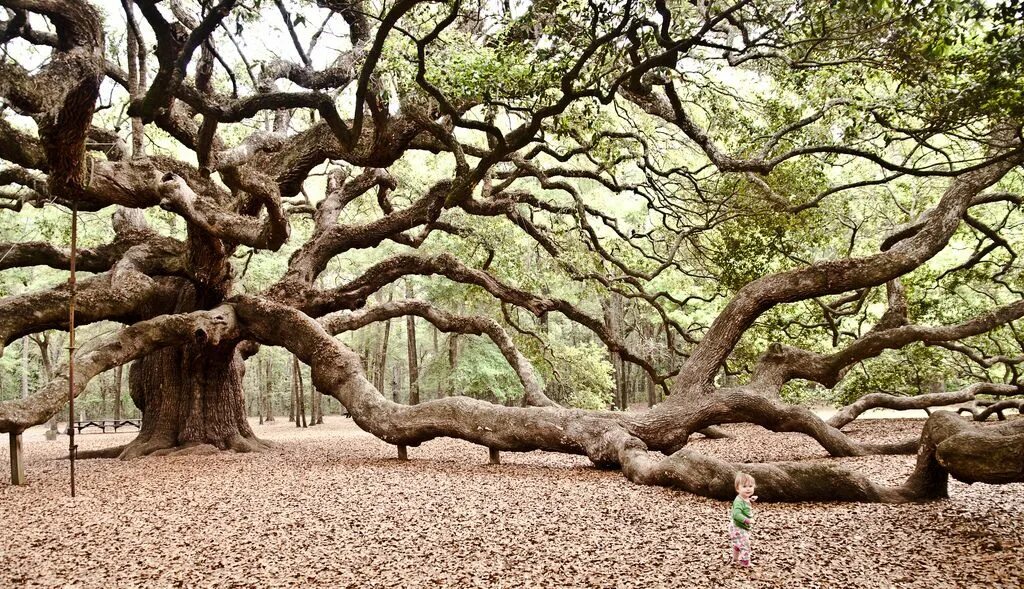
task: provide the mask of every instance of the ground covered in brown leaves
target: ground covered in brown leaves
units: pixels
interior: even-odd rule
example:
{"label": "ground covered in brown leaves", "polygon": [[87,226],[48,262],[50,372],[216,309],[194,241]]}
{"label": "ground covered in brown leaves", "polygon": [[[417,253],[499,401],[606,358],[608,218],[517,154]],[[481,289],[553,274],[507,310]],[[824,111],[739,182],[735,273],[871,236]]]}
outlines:
{"label": "ground covered in brown leaves", "polygon": [[[66,451],[67,437],[47,443],[38,427],[25,433],[27,487],[0,486],[0,587],[616,587],[1024,587],[1024,485],[952,485],[950,500],[922,505],[758,504],[753,570],[736,570],[726,563],[726,503],[627,482],[619,473],[594,470],[585,458],[544,453],[502,454],[503,465],[487,465],[487,449],[459,441],[439,440],[409,450],[410,462],[395,461],[395,448],[357,429],[349,419],[328,416],[326,425],[299,431],[285,420],[255,428],[259,436],[279,444],[276,452],[260,454],[79,461],[77,499],[69,498],[67,461],[55,459]],[[730,460],[790,460],[823,458],[824,453],[801,435],[772,434],[753,426],[733,426],[734,440],[697,440],[690,446]],[[872,457],[842,460],[881,481],[900,482],[912,468],[913,457]],[[922,422],[915,420],[869,420],[848,426],[856,436],[878,440],[917,434]],[[91,434],[77,437],[83,450],[126,443],[133,434]],[[0,458],[6,476],[6,438]]]}

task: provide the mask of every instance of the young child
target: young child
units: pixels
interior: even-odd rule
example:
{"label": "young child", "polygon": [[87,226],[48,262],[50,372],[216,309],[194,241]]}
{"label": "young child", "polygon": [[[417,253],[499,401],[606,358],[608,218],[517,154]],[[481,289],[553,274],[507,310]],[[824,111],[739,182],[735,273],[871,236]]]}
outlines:
{"label": "young child", "polygon": [[754,521],[752,503],[758,497],[754,495],[755,485],[755,480],[749,473],[737,472],[734,483],[737,495],[733,502],[728,532],[732,550],[733,563],[746,567],[750,566],[751,553],[750,546],[750,529]]}

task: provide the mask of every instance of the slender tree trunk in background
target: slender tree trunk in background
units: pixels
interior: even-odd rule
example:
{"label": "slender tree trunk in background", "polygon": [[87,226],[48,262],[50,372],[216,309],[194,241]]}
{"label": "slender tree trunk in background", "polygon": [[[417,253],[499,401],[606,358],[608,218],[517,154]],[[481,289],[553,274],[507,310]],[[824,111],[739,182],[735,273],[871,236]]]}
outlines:
{"label": "slender tree trunk in background", "polygon": [[290,393],[288,405],[289,411],[289,422],[296,422],[297,426],[297,414],[296,409],[298,404],[297,401],[298,391],[296,385],[296,381],[294,373],[294,368],[291,368],[289,372],[291,373],[291,380]]}
{"label": "slender tree trunk in background", "polygon": [[259,402],[260,398],[259,379],[259,371],[258,360],[254,359],[251,363],[247,363],[246,370],[246,376],[247,382],[246,386],[247,398],[247,407],[248,405],[247,415],[262,418]]}
{"label": "slender tree trunk in background", "polygon": [[[437,361],[439,350],[439,334],[440,330],[431,323],[433,340],[433,352],[431,362],[436,363]],[[442,377],[438,377],[436,380],[435,398],[441,398],[443,395]]]}
{"label": "slender tree trunk in background", "polygon": [[310,398],[310,420],[309,425],[314,426],[318,424],[318,408],[320,397],[322,396],[311,381]]}
{"label": "slender tree trunk in background", "polygon": [[264,400],[265,404],[264,408],[265,422],[271,422],[275,421],[273,409],[273,359],[268,357],[265,364],[265,374],[264,383],[265,391]]}
{"label": "slender tree trunk in background", "polygon": [[[613,292],[610,297],[603,302],[605,324],[615,339],[620,339],[622,332],[622,307],[621,298]],[[621,410],[626,410],[625,387],[622,357],[617,351],[611,351],[610,358],[614,372],[614,405]]]}
{"label": "slender tree trunk in background", "polygon": [[323,395],[315,386],[311,386],[311,396],[312,416],[311,425],[323,425]]}
{"label": "slender tree trunk in background", "polygon": [[[59,358],[60,351],[58,346],[51,345],[51,340],[49,332],[44,332],[40,335],[33,336],[33,338],[39,348],[41,361],[41,370],[44,381],[48,382],[52,380],[54,371],[53,366]],[[45,435],[46,439],[51,441],[56,440],[58,435],[57,416],[55,415],[47,421],[47,426]]]}
{"label": "slender tree trunk in background", "polygon": [[114,385],[113,389],[114,393],[114,420],[121,420],[122,416],[122,404],[121,400],[122,394],[123,370],[123,365],[119,365],[114,372]]}
{"label": "slender tree trunk in background", "polygon": [[644,373],[645,378],[646,382],[648,406],[650,408],[657,404],[658,402],[656,387],[654,380],[651,376]]}
{"label": "slender tree trunk in background", "polygon": [[[409,372],[409,405],[417,405],[420,401],[418,377],[418,352],[416,338],[416,329],[414,316],[410,314],[406,317],[408,362]],[[414,295],[411,281],[406,280],[406,297],[411,300]]]}
{"label": "slender tree trunk in background", "polygon": [[[306,418],[306,400],[305,389],[301,369],[298,365],[296,369],[299,380],[299,414],[301,418],[303,428],[308,427],[308,422]],[[310,422],[312,419],[312,415],[310,415]]]}
{"label": "slender tree trunk in background", "polygon": [[396,403],[400,402],[399,394],[400,372],[400,367],[396,364],[392,366],[391,384],[392,401]]}
{"label": "slender tree trunk in background", "polygon": [[[377,366],[377,378],[375,384],[376,388],[381,392],[381,394],[386,396],[385,389],[385,383],[387,372],[387,356],[391,327],[391,320],[384,321],[384,331],[378,355]],[[388,297],[390,303],[393,299],[393,295]],[[394,396],[394,389],[391,394]]]}
{"label": "slender tree trunk in background", "polygon": [[[365,373],[375,387],[377,384],[377,369],[376,364],[377,356],[373,347],[373,342],[370,337],[363,338],[363,344],[360,350],[361,358],[363,362]],[[365,330],[369,332],[371,330]]]}
{"label": "slender tree trunk in background", "polygon": [[623,364],[623,407],[625,408],[630,406],[630,404],[633,400],[633,365],[628,363],[625,361],[621,361]]}
{"label": "slender tree trunk in background", "polygon": [[294,357],[290,367],[290,387],[289,410],[289,422],[294,422],[296,427],[300,427],[296,410],[298,406],[297,398],[299,394],[296,374],[295,371]]}
{"label": "slender tree trunk in background", "polygon": [[24,399],[29,396],[29,362],[28,343],[29,339],[26,335],[21,338],[21,398]]}
{"label": "slender tree trunk in background", "polygon": [[113,386],[113,382],[112,381],[113,375],[111,374],[108,381],[102,383],[100,387],[101,405],[99,419],[106,419],[108,415],[107,410],[107,406],[108,394]]}
{"label": "slender tree trunk in background", "polygon": [[624,363],[620,354],[616,352],[614,355],[615,381],[615,385],[617,393],[617,403],[620,409],[624,411],[628,409],[628,403],[626,391],[626,381],[624,373]]}
{"label": "slender tree trunk in background", "polygon": [[448,362],[449,368],[445,378],[446,385],[445,389],[447,395],[453,395],[453,375],[457,365],[459,356],[459,334],[452,332],[448,334]]}
{"label": "slender tree trunk in background", "polygon": [[630,402],[639,401],[643,398],[642,393],[644,390],[646,379],[643,370],[639,367],[634,365],[630,365],[631,378],[631,382],[629,394],[629,398]]}
{"label": "slender tree trunk in background", "polygon": [[264,361],[262,355],[257,358],[256,369],[254,373],[254,381],[256,389],[256,399],[257,411],[260,425],[263,425],[265,421],[264,416],[264,408],[265,404],[263,399],[264,393],[264,388],[262,383],[262,379],[265,372],[263,367]]}
{"label": "slender tree trunk in background", "polygon": [[307,428],[307,423],[305,415],[305,393],[300,364],[298,358],[293,355],[292,368],[292,386],[294,394],[295,408],[294,420],[297,427]]}
{"label": "slender tree trunk in background", "polygon": [[377,389],[381,391],[381,394],[386,394],[385,381],[387,377],[387,348],[388,340],[391,339],[391,321],[389,320],[384,323],[384,334],[381,339],[381,344],[380,348],[377,352],[377,383]]}

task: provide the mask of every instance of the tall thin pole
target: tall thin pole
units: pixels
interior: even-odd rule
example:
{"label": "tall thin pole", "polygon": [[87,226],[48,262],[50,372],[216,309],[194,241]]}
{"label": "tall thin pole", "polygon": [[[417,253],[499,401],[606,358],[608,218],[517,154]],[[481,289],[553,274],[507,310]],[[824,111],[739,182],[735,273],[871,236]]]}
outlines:
{"label": "tall thin pole", "polygon": [[70,476],[71,495],[74,499],[76,494],[75,481],[75,466],[77,447],[75,443],[74,414],[74,373],[75,337],[76,271],[77,235],[77,198],[73,203],[71,234],[71,249],[69,287],[70,291],[69,312],[69,385],[68,393],[69,409],[68,429],[69,441]]}

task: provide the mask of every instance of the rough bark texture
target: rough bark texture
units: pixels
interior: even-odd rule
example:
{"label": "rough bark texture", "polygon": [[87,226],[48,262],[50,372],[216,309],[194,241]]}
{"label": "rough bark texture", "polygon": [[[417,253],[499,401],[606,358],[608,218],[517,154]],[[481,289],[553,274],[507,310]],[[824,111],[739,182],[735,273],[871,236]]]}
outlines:
{"label": "rough bark texture", "polygon": [[142,428],[137,438],[124,449],[120,456],[125,459],[143,456],[173,453],[198,453],[229,449],[240,452],[261,450],[268,446],[256,439],[246,419],[243,400],[242,380],[244,364],[233,343],[217,347],[190,345],[163,349],[134,362],[129,374],[129,389],[133,399],[143,414]]}

